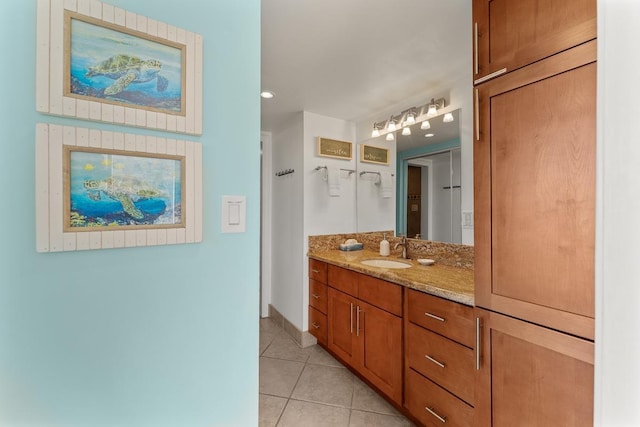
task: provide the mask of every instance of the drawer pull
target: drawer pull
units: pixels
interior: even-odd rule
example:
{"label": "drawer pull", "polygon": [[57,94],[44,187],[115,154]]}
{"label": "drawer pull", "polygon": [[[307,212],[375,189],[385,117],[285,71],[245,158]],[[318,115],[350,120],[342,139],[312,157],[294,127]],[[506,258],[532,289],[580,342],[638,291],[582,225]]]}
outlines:
{"label": "drawer pull", "polygon": [[317,274],[321,272],[320,271],[315,269],[312,269],[312,272]]}
{"label": "drawer pull", "polygon": [[425,359],[426,358],[430,361],[442,368],[445,368],[446,366],[445,364],[439,361],[428,355],[425,355]]}
{"label": "drawer pull", "polygon": [[437,419],[443,423],[446,423],[446,417],[441,416],[435,412],[432,408],[426,407],[425,406],[425,410],[426,410],[432,415],[437,418]]}
{"label": "drawer pull", "polygon": [[316,294],[312,294],[312,297],[315,299],[319,299],[320,297]]}
{"label": "drawer pull", "polygon": [[441,317],[435,315],[427,312],[424,313],[424,315],[429,317],[442,322],[445,322],[445,319]]}
{"label": "drawer pull", "polygon": [[319,329],[320,327],[320,325],[315,322],[313,322],[312,325],[315,329]]}

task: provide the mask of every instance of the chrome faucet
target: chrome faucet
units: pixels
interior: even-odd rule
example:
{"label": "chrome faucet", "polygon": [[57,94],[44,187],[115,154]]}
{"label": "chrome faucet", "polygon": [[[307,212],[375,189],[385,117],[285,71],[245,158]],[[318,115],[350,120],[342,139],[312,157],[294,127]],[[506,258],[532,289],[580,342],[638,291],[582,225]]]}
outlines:
{"label": "chrome faucet", "polygon": [[395,244],[394,249],[394,250],[398,248],[398,246],[402,246],[402,258],[404,259],[408,259],[407,254],[407,247],[406,236],[404,235],[400,236],[398,236],[402,238],[402,241]]}

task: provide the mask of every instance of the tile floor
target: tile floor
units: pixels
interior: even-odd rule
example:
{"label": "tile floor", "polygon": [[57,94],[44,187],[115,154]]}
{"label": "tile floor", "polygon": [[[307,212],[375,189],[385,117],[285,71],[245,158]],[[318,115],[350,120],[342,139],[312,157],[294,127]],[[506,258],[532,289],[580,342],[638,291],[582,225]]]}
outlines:
{"label": "tile floor", "polygon": [[386,427],[415,426],[413,424],[323,349],[316,345],[302,349],[272,320],[266,318],[260,320],[259,401],[259,427],[311,427],[320,426],[335,427],[382,426]]}

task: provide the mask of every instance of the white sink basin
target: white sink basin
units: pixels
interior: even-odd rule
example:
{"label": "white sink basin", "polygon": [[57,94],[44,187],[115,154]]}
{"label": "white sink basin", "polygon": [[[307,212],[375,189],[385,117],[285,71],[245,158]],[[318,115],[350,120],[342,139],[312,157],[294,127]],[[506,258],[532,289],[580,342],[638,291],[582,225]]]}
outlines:
{"label": "white sink basin", "polygon": [[411,268],[412,264],[400,261],[391,260],[387,259],[368,259],[366,260],[360,261],[360,263],[369,266],[383,268],[400,269]]}

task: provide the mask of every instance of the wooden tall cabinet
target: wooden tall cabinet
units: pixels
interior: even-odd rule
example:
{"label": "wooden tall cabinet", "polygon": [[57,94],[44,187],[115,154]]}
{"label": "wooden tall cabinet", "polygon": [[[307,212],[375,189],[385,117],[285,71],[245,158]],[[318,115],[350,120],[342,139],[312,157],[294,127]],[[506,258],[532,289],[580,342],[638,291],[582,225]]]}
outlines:
{"label": "wooden tall cabinet", "polygon": [[474,81],[479,82],[488,77],[506,73],[579,45],[596,38],[596,0],[565,0],[561,1],[551,0],[473,0]]}
{"label": "wooden tall cabinet", "polygon": [[594,291],[596,116],[596,0],[570,0],[559,2],[548,0],[473,0],[475,109],[474,116],[475,296],[478,346],[476,355],[475,426],[545,425],[591,425],[593,414],[593,351],[595,304]]}
{"label": "wooden tall cabinet", "polygon": [[476,386],[475,426],[550,426],[577,427],[593,425],[593,369],[594,347],[593,342],[482,309],[475,309],[482,326],[483,332],[478,380]]}

